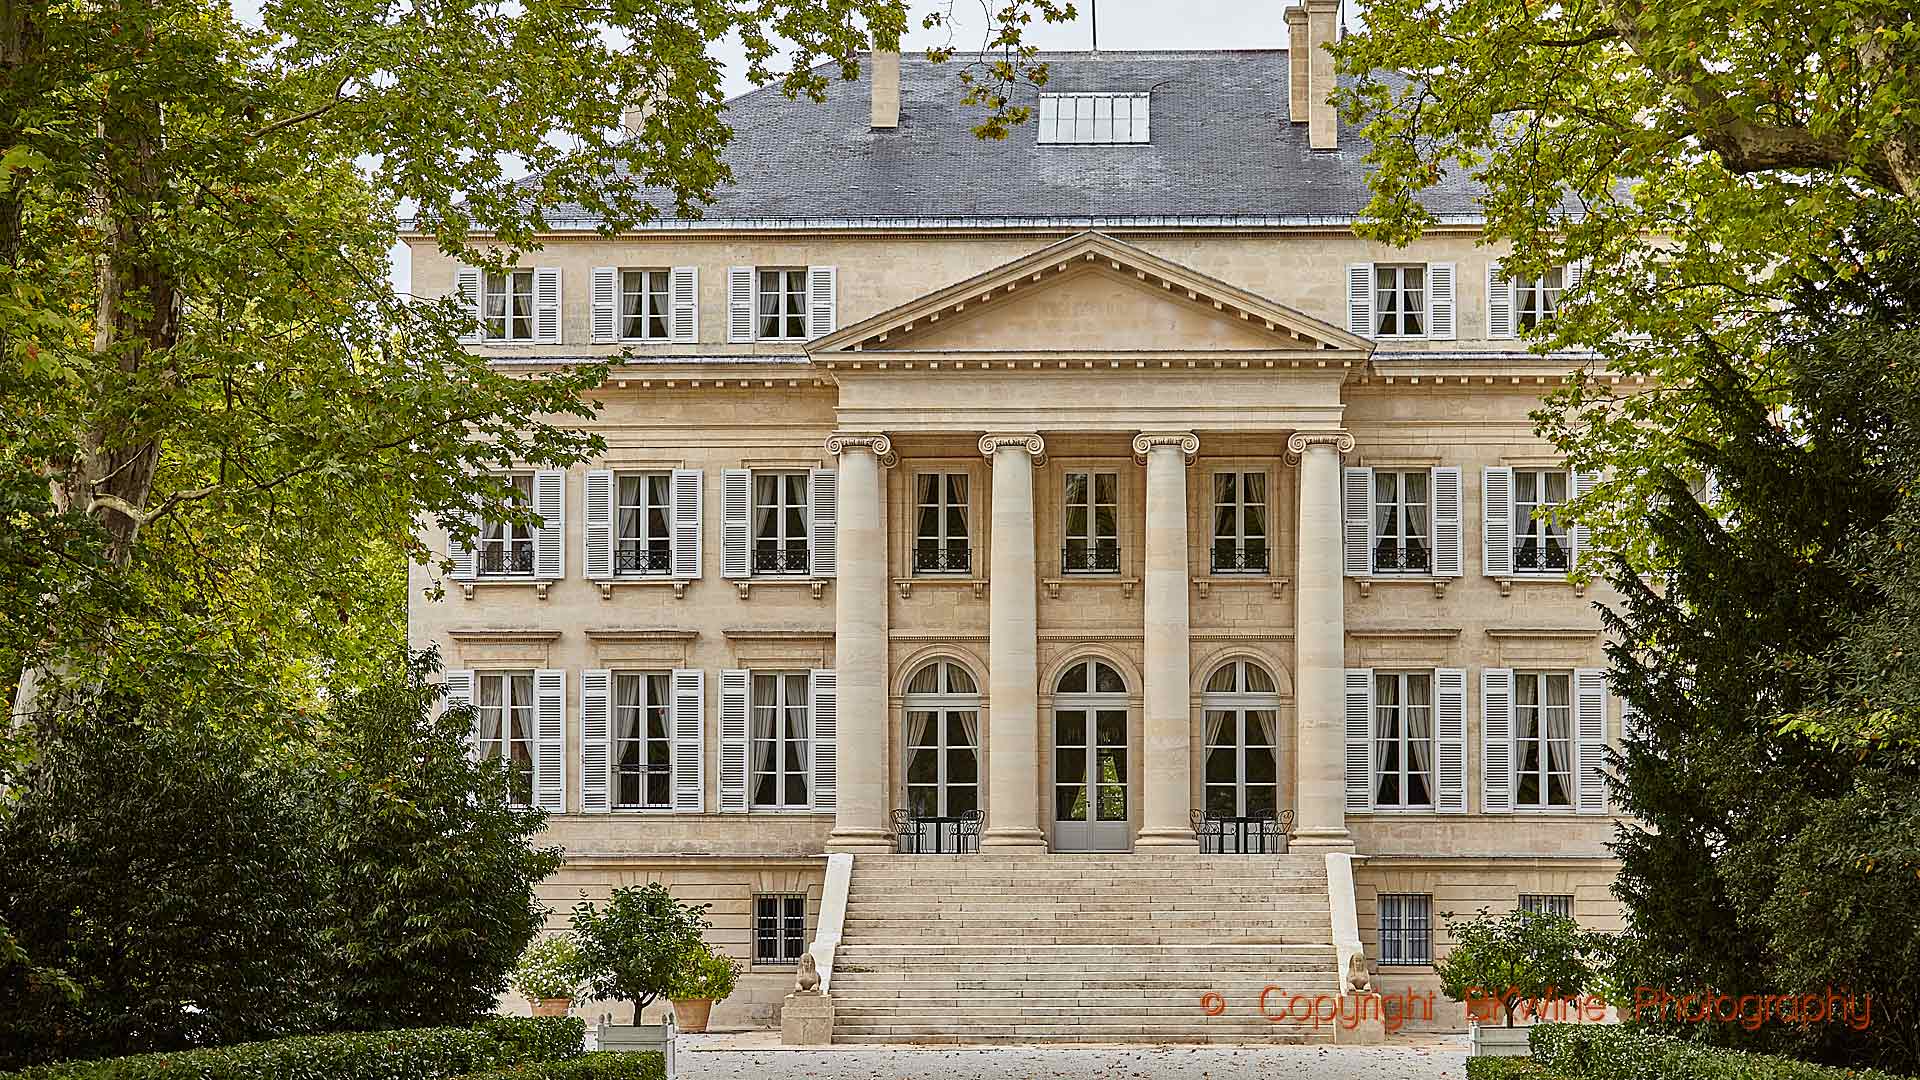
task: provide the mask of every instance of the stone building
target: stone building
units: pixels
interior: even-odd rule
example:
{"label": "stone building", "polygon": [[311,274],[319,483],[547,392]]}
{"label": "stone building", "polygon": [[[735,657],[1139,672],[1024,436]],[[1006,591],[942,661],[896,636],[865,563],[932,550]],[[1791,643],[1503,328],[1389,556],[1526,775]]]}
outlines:
{"label": "stone building", "polygon": [[[413,236],[416,292],[469,297],[483,327],[472,346],[504,368],[531,371],[623,356],[597,398],[603,459],[514,478],[545,523],[532,531],[485,523],[439,600],[412,603],[411,641],[440,648],[452,692],[478,706],[480,751],[512,760],[568,862],[543,891],[555,909],[646,879],[713,906],[714,939],[748,965],[739,993],[716,1009],[717,1024],[770,1022],[802,949],[839,940],[840,1037],[1322,1036],[1255,1016],[1259,991],[1276,983],[1329,992],[1357,949],[1382,990],[1428,992],[1445,915],[1531,904],[1616,927],[1603,756],[1622,719],[1606,687],[1597,597],[1570,578],[1587,539],[1553,512],[1584,485],[1534,433],[1527,414],[1579,359],[1530,354],[1522,336],[1578,287],[1578,269],[1515,282],[1481,243],[1476,189],[1455,179],[1426,196],[1437,224],[1406,249],[1356,239],[1350,227],[1367,198],[1363,142],[1336,129],[1324,53],[1335,5],[1317,0],[1290,12],[1290,51],[1056,54],[1033,122],[999,143],[973,137],[951,66],[879,52],[820,105],[761,90],[730,103],[732,180],[700,220],[665,217],[610,238],[585,208],[563,209],[519,270],[482,275]],[[1060,981],[1022,1012],[990,978],[1043,970],[1059,956]],[[1218,982],[1228,1014],[1209,1017],[1194,998]],[[1461,1026],[1443,1001],[1413,1026]],[[829,853],[853,853],[851,879],[832,882]],[[1091,978],[1089,946],[1128,990]],[[918,1014],[886,998],[923,996]]]}

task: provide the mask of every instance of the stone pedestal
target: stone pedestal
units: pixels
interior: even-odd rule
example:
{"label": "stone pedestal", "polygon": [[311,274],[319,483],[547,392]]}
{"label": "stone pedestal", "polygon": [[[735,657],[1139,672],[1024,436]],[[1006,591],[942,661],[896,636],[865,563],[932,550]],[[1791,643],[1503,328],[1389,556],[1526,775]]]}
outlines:
{"label": "stone pedestal", "polygon": [[1382,995],[1376,992],[1363,993],[1351,993],[1344,995],[1341,1008],[1341,1022],[1334,1026],[1334,1040],[1337,1045],[1379,1045],[1386,1041],[1384,1002]]}
{"label": "stone pedestal", "polygon": [[784,1000],[781,1023],[782,1043],[786,1045],[829,1045],[832,1041],[834,1018],[834,1008],[831,996],[820,992],[806,993],[795,992],[788,995]]}

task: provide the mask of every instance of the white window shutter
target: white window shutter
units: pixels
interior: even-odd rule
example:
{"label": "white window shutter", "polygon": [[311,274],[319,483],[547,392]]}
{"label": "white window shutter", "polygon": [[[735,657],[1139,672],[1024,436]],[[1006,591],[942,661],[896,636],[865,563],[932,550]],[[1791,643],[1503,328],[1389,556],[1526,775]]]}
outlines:
{"label": "white window shutter", "polygon": [[1513,573],[1513,476],[1511,467],[1486,467],[1483,471],[1482,501],[1483,511],[1483,575],[1491,577],[1510,577]]}
{"label": "white window shutter", "polygon": [[834,669],[813,669],[810,674],[810,738],[813,809],[820,812],[835,811],[837,799],[837,675]]}
{"label": "white window shutter", "polygon": [[1356,467],[1343,470],[1343,558],[1345,575],[1363,577],[1372,573],[1372,509],[1373,469],[1364,467]]}
{"label": "white window shutter", "polygon": [[720,709],[719,794],[719,811],[724,812],[746,812],[747,806],[750,672],[744,669],[725,669],[720,672],[719,705]]}
{"label": "white window shutter", "polygon": [[1482,746],[1483,752],[1482,813],[1511,813],[1513,796],[1512,724],[1513,674],[1512,669],[1488,668],[1482,670]]}
{"label": "white window shutter", "polygon": [[703,471],[698,469],[674,469],[671,474],[672,524],[671,546],[672,576],[682,579],[698,579],[701,575],[702,558],[701,535],[702,527]]}
{"label": "white window shutter", "polygon": [[476,344],[483,340],[483,333],[478,321],[481,315],[481,271],[473,267],[461,266],[456,269],[455,280],[455,292],[467,317],[475,321],[475,325],[460,337],[461,343]]}
{"label": "white window shutter", "polygon": [[1350,668],[1345,670],[1345,810],[1350,813],[1369,813],[1373,807],[1374,777],[1373,749],[1374,685],[1373,671],[1369,668]]}
{"label": "white window shutter", "polygon": [[540,470],[534,474],[532,503],[534,511],[543,522],[535,531],[535,578],[554,580],[564,577],[564,555],[562,547],[565,521],[565,470]]}
{"label": "white window shutter", "polygon": [[1601,669],[1579,669],[1574,672],[1575,754],[1575,775],[1577,812],[1584,814],[1606,814],[1608,809],[1606,770],[1606,703],[1607,697],[1605,671]]}
{"label": "white window shutter", "polygon": [[1441,577],[1460,577],[1463,573],[1464,555],[1462,474],[1458,467],[1436,467],[1431,470],[1430,483],[1432,514],[1432,574]]}
{"label": "white window shutter", "polygon": [[1374,267],[1371,262],[1349,264],[1347,283],[1347,327],[1350,333],[1369,338],[1374,337],[1376,329],[1374,321]]}
{"label": "white window shutter", "polygon": [[671,338],[674,343],[689,344],[698,343],[698,268],[691,266],[673,267],[670,272],[670,284]]}
{"label": "white window shutter", "polygon": [[671,674],[673,734],[672,765],[672,791],[673,807],[676,812],[704,813],[704,671],[700,669],[673,669]]}
{"label": "white window shutter", "polygon": [[837,473],[831,469],[813,469],[809,478],[810,531],[809,544],[810,574],[815,577],[834,577],[837,564]]}
{"label": "white window shutter", "polygon": [[452,565],[451,576],[457,580],[472,580],[476,575],[476,556],[474,550],[467,543],[455,538],[450,531],[447,535],[448,557]]}
{"label": "white window shutter", "polygon": [[584,514],[583,527],[584,545],[583,558],[584,576],[591,580],[609,580],[615,576],[614,554],[615,550],[614,522],[615,479],[612,470],[596,469],[585,473],[583,503]]}
{"label": "white window shutter", "polygon": [[561,271],[556,267],[539,267],[534,270],[534,294],[535,342],[539,344],[562,344]]}
{"label": "white window shutter", "polygon": [[1434,674],[1435,728],[1436,812],[1464,814],[1467,808],[1466,753],[1466,692],[1467,672],[1463,669],[1437,669]]}
{"label": "white window shutter", "polygon": [[580,672],[581,808],[582,813],[606,813],[610,811],[611,749],[611,672],[606,669],[590,669]]}
{"label": "white window shutter", "polygon": [[558,669],[539,669],[534,672],[535,710],[534,801],[538,807],[551,813],[566,813],[565,708],[565,671]]}
{"label": "white window shutter", "polygon": [[744,469],[727,469],[722,472],[723,487],[722,510],[723,555],[722,576],[729,578],[743,578],[751,575],[751,471]]}
{"label": "white window shutter", "polygon": [[1575,261],[1566,265],[1563,274],[1563,298],[1569,294],[1577,294],[1584,282],[1588,272],[1588,264],[1584,261]]}
{"label": "white window shutter", "polygon": [[1428,263],[1427,274],[1428,338],[1434,340],[1451,340],[1456,339],[1455,264],[1450,262]]}
{"label": "white window shutter", "polygon": [[810,338],[817,338],[833,333],[836,328],[837,310],[837,268],[833,266],[809,266],[808,271],[808,332]]}
{"label": "white window shutter", "polygon": [[[475,673],[473,669],[448,669],[442,672],[446,693],[442,705],[443,710],[459,707],[471,707],[473,703],[475,682]],[[467,740],[467,752],[470,760],[478,760],[478,719],[477,714],[470,725]]]}
{"label": "white window shutter", "polygon": [[[1569,530],[1572,550],[1571,567],[1578,567],[1581,559],[1585,557],[1592,545],[1591,527],[1583,523],[1574,522]],[[1580,500],[1590,494],[1599,481],[1599,473],[1586,470],[1574,470],[1571,475],[1572,496]]]}
{"label": "white window shutter", "polygon": [[1489,263],[1487,271],[1488,335],[1489,339],[1512,339],[1515,333],[1514,295],[1512,282],[1504,273],[1501,263],[1495,261]]}
{"label": "white window shutter", "polygon": [[733,343],[747,343],[755,340],[754,268],[749,266],[735,266],[728,269],[728,342]]}
{"label": "white window shutter", "polygon": [[609,266],[593,268],[591,272],[591,332],[593,343],[610,343],[618,340],[618,268]]}

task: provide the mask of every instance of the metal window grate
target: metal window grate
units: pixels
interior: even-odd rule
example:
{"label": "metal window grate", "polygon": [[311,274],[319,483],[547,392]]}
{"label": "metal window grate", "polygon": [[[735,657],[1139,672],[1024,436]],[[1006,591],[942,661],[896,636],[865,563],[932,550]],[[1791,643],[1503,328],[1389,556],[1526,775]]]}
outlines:
{"label": "metal window grate", "polygon": [[1569,894],[1520,894],[1518,909],[1536,913],[1572,917],[1573,911],[1573,896]]}
{"label": "metal window grate", "polygon": [[805,929],[806,897],[800,894],[761,894],[754,897],[755,923],[755,943],[754,962],[758,964],[797,964],[800,956],[806,949]]}
{"label": "metal window grate", "polygon": [[1379,947],[1381,965],[1424,965],[1432,962],[1432,897],[1427,894],[1383,894],[1378,895]]}

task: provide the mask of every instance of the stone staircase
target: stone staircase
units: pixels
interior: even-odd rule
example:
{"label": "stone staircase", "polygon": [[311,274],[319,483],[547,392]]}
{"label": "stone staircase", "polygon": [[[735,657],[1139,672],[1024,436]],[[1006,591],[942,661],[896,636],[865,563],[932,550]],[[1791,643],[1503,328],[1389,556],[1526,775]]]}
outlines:
{"label": "stone staircase", "polygon": [[[1233,856],[1140,854],[1108,856],[1068,855],[856,855],[832,981],[835,1042],[991,1043],[996,1042],[1332,1042],[1333,1028],[1302,1017],[1273,1022],[1261,1014],[1261,991],[1275,985],[1267,1006],[1281,1012],[1295,993],[1315,997],[1337,993],[1325,860],[1321,855]],[[1201,1000],[1209,993],[1220,995],[1225,1011],[1209,1016]]]}

